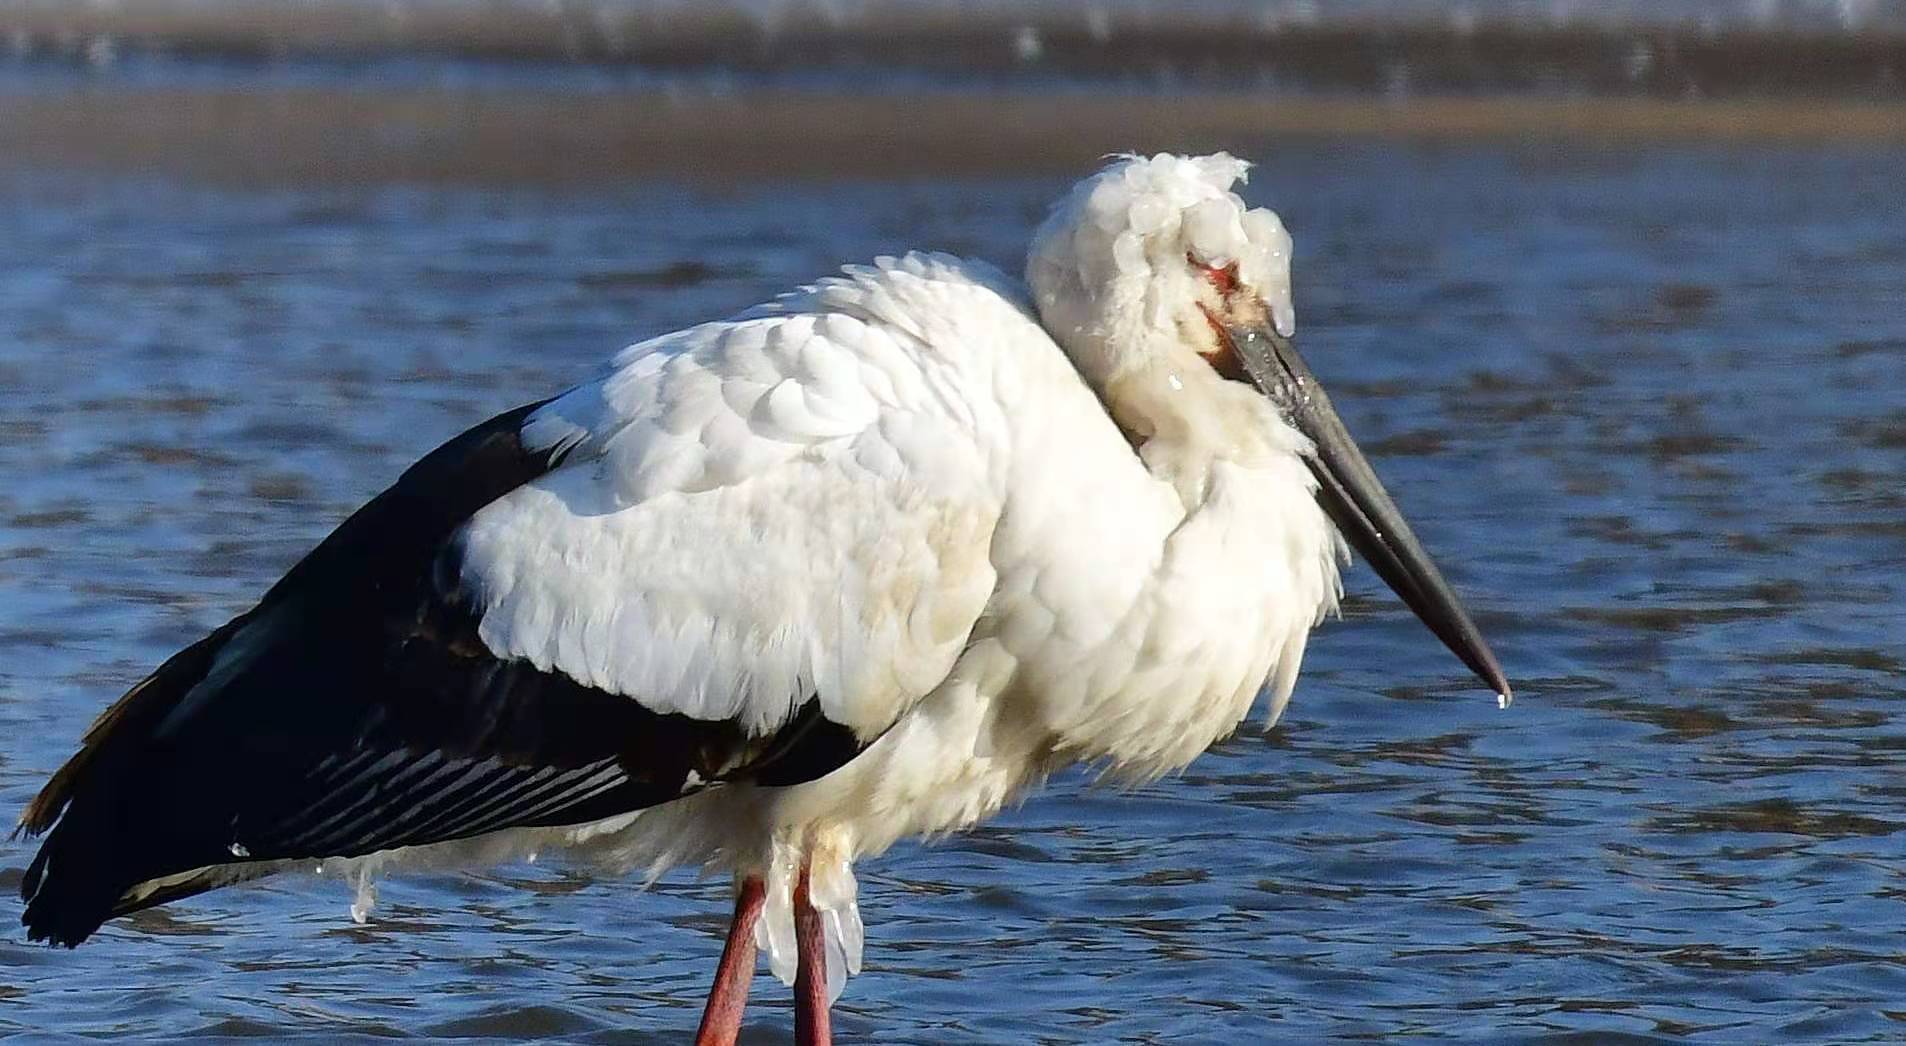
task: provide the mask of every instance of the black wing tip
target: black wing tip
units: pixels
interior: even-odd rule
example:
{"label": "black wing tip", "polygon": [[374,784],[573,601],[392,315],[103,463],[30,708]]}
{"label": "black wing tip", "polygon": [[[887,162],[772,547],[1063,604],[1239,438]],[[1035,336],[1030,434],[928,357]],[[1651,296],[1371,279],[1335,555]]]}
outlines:
{"label": "black wing tip", "polygon": [[[262,877],[279,869],[272,864],[209,865],[190,875],[128,881],[124,875],[114,875],[103,853],[87,853],[88,861],[73,856],[70,846],[60,852],[62,874],[49,874],[49,856],[45,848],[30,865],[20,887],[25,907],[20,918],[30,942],[75,948],[113,919],[211,890],[220,886]],[[48,846],[61,842],[57,833]]]}
{"label": "black wing tip", "polygon": [[22,917],[22,922],[27,928],[27,939],[29,943],[44,943],[50,947],[62,947],[70,950],[75,949],[86,940],[103,924],[103,920],[94,921],[58,922],[48,919],[33,920],[29,914]]}
{"label": "black wing tip", "polygon": [[21,917],[29,942],[43,942],[73,948],[86,939],[111,917],[114,902],[121,891],[108,885],[98,878],[71,880],[67,876],[48,875],[53,851],[60,841],[57,831],[42,847],[29,864],[21,881],[20,894],[25,907]]}
{"label": "black wing tip", "polygon": [[22,897],[27,903],[20,922],[26,928],[28,941],[73,949],[86,940],[114,914],[112,900],[90,900],[83,896],[63,896],[58,891],[49,896],[43,889],[30,897]]}

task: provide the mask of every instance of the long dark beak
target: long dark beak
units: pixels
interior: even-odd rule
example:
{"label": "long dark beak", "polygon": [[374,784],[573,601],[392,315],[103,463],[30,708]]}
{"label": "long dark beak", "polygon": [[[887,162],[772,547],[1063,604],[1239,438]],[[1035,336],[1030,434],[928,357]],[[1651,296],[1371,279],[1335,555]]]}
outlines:
{"label": "long dark beak", "polygon": [[1291,422],[1313,442],[1316,451],[1305,460],[1319,482],[1318,501],[1350,544],[1430,630],[1482,680],[1495,690],[1503,707],[1510,701],[1512,690],[1490,648],[1418,540],[1337,415],[1324,390],[1290,341],[1265,323],[1224,327],[1238,362],[1255,385],[1284,411]]}

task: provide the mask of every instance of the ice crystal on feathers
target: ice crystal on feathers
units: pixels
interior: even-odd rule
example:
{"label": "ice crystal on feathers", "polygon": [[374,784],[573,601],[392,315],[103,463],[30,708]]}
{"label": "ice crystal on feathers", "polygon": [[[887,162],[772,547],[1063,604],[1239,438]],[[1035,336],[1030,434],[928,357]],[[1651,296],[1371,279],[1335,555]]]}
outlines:
{"label": "ice crystal on feathers", "polygon": [[865,930],[857,906],[857,885],[849,858],[836,848],[823,845],[806,854],[784,842],[774,843],[766,872],[763,912],[755,928],[756,945],[767,954],[771,971],[788,986],[795,983],[798,964],[792,899],[802,860],[810,860],[809,897],[822,922],[825,972],[830,1004],[838,998],[849,978],[861,971]]}
{"label": "ice crystal on feathers", "polygon": [[355,894],[350,910],[351,919],[358,925],[366,924],[377,900],[377,888],[373,869],[367,864],[358,866],[356,871]]}

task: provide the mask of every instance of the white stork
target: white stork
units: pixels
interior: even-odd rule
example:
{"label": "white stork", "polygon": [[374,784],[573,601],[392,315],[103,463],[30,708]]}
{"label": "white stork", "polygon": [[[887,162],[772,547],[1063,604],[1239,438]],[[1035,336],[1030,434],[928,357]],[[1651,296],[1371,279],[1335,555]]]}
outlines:
{"label": "white stork", "polygon": [[1274,720],[1288,700],[1310,629],[1336,606],[1345,539],[1505,704],[1510,690],[1494,657],[1380,485],[1291,343],[1290,238],[1274,212],[1248,208],[1233,191],[1248,165],[1221,154],[1121,158],[1070,191],[1035,235],[1023,285],[980,263],[920,252],[853,268],[738,316],[653,338],[622,351],[596,380],[483,423],[432,452],[340,526],[246,612],[174,656],[104,712],[20,820],[46,839],[21,883],[29,938],[75,946],[110,918],[315,859],[590,843],[635,866],[696,865],[733,874],[736,910],[698,1041],[733,1041],[760,945],[797,994],[797,1039],[826,1042],[829,1004],[862,951],[853,864],[907,837],[972,827],[1060,767],[1085,760],[1138,780],[1182,767],[1239,723],[1260,691]]}

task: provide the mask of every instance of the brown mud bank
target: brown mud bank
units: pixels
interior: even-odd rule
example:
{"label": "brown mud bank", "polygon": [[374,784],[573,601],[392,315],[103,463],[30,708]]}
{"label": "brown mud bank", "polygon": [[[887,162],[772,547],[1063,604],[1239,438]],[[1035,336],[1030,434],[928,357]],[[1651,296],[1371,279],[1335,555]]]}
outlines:
{"label": "brown mud bank", "polygon": [[795,178],[985,176],[1075,171],[1112,152],[1225,148],[1261,154],[1286,138],[1526,139],[1568,145],[1660,141],[1906,142],[1906,104],[1841,101],[1673,101],[1634,99],[1280,97],[1242,92],[1120,96],[1028,91],[956,91],[879,95],[782,90],[732,92],[371,89],[358,87],[141,89],[81,86],[0,94],[0,168],[140,173],[232,184],[344,184],[369,182],[594,183],[643,178],[719,181]]}

